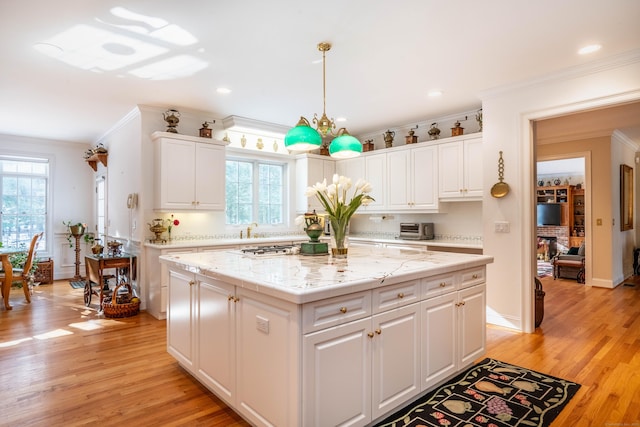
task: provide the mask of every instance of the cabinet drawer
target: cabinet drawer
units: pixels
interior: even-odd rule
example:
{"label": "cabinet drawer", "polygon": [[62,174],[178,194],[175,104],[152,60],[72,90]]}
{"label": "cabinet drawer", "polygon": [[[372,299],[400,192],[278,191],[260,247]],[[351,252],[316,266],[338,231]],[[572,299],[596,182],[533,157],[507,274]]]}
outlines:
{"label": "cabinet drawer", "polygon": [[479,284],[484,283],[485,281],[485,275],[486,270],[485,267],[479,267],[475,268],[469,269],[461,271],[461,278],[460,289],[462,289]]}
{"label": "cabinet drawer", "polygon": [[365,291],[306,304],[303,307],[303,332],[307,333],[365,317],[371,315],[371,291]]}
{"label": "cabinet drawer", "polygon": [[445,274],[428,278],[422,279],[423,292],[423,296],[426,298],[441,295],[455,290],[456,280],[456,273],[448,273]]}
{"label": "cabinet drawer", "polygon": [[373,290],[372,297],[373,314],[378,313],[395,308],[407,305],[416,302],[420,300],[420,281],[418,278],[417,280],[409,281]]}

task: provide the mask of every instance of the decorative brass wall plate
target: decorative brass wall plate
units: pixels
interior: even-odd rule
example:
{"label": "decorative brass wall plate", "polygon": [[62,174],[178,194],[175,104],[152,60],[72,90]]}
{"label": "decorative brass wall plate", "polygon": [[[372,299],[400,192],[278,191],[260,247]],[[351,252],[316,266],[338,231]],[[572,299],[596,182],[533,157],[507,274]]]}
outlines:
{"label": "decorative brass wall plate", "polygon": [[491,195],[495,198],[501,198],[507,195],[510,189],[507,183],[503,182],[504,178],[503,176],[504,172],[504,162],[502,156],[502,150],[499,153],[499,165],[498,169],[499,173],[499,182],[493,185],[491,189]]}

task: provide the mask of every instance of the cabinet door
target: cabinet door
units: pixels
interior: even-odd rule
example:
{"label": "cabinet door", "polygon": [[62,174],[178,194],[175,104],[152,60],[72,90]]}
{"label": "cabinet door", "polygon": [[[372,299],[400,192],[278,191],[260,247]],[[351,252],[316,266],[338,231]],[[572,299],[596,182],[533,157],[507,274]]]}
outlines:
{"label": "cabinet door", "polygon": [[411,184],[411,207],[415,210],[437,210],[439,206],[438,199],[438,162],[437,145],[430,147],[423,147],[411,150],[411,161],[410,168],[412,175],[410,179]]}
{"label": "cabinet door", "polygon": [[197,339],[198,367],[197,377],[220,397],[230,404],[234,404],[235,394],[236,371],[235,312],[235,289],[232,285],[212,279],[207,278],[198,282]]}
{"label": "cabinet door", "polygon": [[176,140],[164,138],[160,140],[160,145],[161,155],[159,176],[160,182],[160,195],[159,208],[166,209],[192,209],[195,205],[196,198],[195,189],[195,143],[190,141]]}
{"label": "cabinet door", "polygon": [[373,316],[373,330],[375,334],[372,340],[372,419],[375,419],[418,394],[421,390],[420,377],[421,373],[420,366],[421,341],[420,324],[420,303],[416,303]]}
{"label": "cabinet door", "polygon": [[312,186],[319,182],[321,182],[326,178],[328,184],[332,183],[332,179],[335,172],[335,161],[323,159],[315,157],[305,157],[297,158],[296,165],[296,207],[298,212],[310,212],[315,210],[319,213],[324,212],[324,209],[316,197],[309,198],[305,196],[306,187]]}
{"label": "cabinet door", "polygon": [[[410,209],[413,201],[410,194],[411,180],[411,169],[410,154],[409,150],[391,152],[387,154],[387,174],[388,190],[387,207],[392,210],[405,210]],[[382,173],[385,171],[379,171]]]}
{"label": "cabinet door", "polygon": [[194,345],[195,323],[194,302],[194,288],[195,280],[193,275],[185,274],[181,271],[171,270],[169,272],[169,286],[168,292],[171,303],[168,308],[167,317],[167,351],[184,367],[191,372],[195,374]]}
{"label": "cabinet door", "polygon": [[482,138],[477,138],[464,141],[464,166],[465,170],[464,175],[464,197],[473,197],[478,198],[483,196],[483,165]]}
{"label": "cabinet door", "polygon": [[456,291],[426,300],[421,303],[422,367],[421,373],[422,391],[427,389],[456,372],[456,353],[457,333],[456,326],[457,322]]}
{"label": "cabinet door", "polygon": [[300,418],[299,395],[301,389],[300,366],[300,321],[297,305],[244,289],[236,288],[236,320],[237,382],[236,407],[251,424],[258,425],[289,426],[302,425]]}
{"label": "cabinet door", "polygon": [[458,304],[459,332],[460,341],[459,344],[459,370],[471,364],[485,353],[486,343],[486,298],[485,285],[482,284],[459,291]]}
{"label": "cabinet door", "polygon": [[307,426],[364,426],[371,421],[371,345],[372,338],[367,335],[371,332],[371,318],[365,318],[321,331],[308,334],[303,337],[303,413],[304,419],[302,425]]}
{"label": "cabinet door", "polygon": [[438,145],[439,167],[439,198],[460,198],[463,194],[463,187],[464,183],[463,179],[463,161],[464,151],[462,141],[446,143]]}
{"label": "cabinet door", "polygon": [[225,210],[225,156],[224,147],[216,145],[200,144],[196,144],[195,151],[195,177],[194,181],[195,189],[195,204],[192,208],[207,210]]}
{"label": "cabinet door", "polygon": [[387,196],[386,179],[387,170],[386,157],[386,153],[370,155],[365,157],[365,179],[372,185],[372,191],[370,194],[375,200],[362,210],[371,211],[378,211],[386,208],[386,200]]}
{"label": "cabinet door", "polygon": [[339,160],[336,163],[336,172],[337,174],[351,178],[351,179],[354,184],[359,179],[365,179],[365,161],[363,155],[355,158]]}

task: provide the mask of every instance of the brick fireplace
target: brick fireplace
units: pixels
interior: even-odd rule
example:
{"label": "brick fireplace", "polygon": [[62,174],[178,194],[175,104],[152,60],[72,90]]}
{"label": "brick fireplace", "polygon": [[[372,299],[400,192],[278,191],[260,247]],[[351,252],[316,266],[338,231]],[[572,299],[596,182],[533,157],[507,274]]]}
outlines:
{"label": "brick fireplace", "polygon": [[557,245],[557,250],[561,251],[566,250],[569,246],[569,226],[537,226],[537,236],[540,238],[546,238],[549,240],[554,240],[548,238],[555,238]]}

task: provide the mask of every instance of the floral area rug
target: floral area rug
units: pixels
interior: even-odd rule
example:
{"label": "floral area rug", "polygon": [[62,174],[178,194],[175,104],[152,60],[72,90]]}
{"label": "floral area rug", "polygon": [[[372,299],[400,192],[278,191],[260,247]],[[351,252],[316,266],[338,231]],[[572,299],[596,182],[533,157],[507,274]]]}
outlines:
{"label": "floral area rug", "polygon": [[434,426],[471,427],[548,426],[580,388],[579,384],[495,360],[487,358],[438,388],[377,424],[376,427]]}

